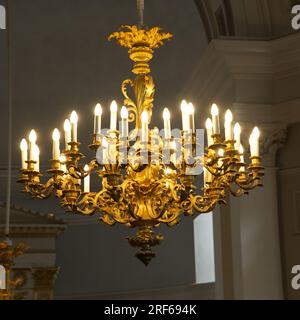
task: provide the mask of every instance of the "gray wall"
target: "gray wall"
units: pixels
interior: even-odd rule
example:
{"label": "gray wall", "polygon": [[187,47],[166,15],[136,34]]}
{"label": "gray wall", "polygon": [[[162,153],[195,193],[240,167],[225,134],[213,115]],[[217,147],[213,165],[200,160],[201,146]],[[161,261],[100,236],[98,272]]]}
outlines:
{"label": "gray wall", "polygon": [[289,299],[300,299],[300,292],[293,289],[291,285],[292,278],[296,275],[292,275],[292,269],[295,265],[299,265],[300,231],[300,160],[299,144],[300,128],[300,124],[296,123],[289,128],[288,135],[288,139],[286,145],[278,152],[278,167],[279,165],[278,179],[279,211],[281,243],[283,279],[285,297]]}

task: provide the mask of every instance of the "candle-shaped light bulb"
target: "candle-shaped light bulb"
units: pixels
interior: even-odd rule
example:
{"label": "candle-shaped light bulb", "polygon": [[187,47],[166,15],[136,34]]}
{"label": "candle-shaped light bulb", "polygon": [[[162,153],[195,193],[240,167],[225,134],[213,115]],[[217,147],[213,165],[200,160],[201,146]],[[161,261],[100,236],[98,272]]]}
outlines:
{"label": "candle-shaped light bulb", "polygon": [[36,134],[35,130],[31,130],[29,135],[29,139],[30,143],[36,143],[37,138],[37,134]]}
{"label": "candle-shaped light bulb", "polygon": [[259,131],[258,127],[256,127],[254,128],[252,133],[254,138],[259,139],[260,137],[260,129]]}
{"label": "candle-shaped light bulb", "polygon": [[217,105],[215,104],[213,104],[211,108],[212,121],[213,127],[213,134],[215,135],[220,134],[220,128],[219,113],[219,109]]}
{"label": "candle-shaped light bulb", "polygon": [[124,119],[128,119],[128,111],[126,107],[124,105],[121,109],[121,118]]}
{"label": "candle-shaped light bulb", "polygon": [[52,154],[53,160],[59,160],[60,152],[60,133],[58,129],[57,128],[53,131],[52,135],[53,145],[53,152]]}
{"label": "candle-shaped light bulb", "polygon": [[112,131],[116,131],[117,129],[117,116],[118,106],[115,100],[111,102],[110,109],[111,114],[110,123],[110,130]]}
{"label": "candle-shaped light bulb", "polygon": [[213,145],[213,137],[212,139],[213,131],[213,126],[212,122],[210,118],[207,118],[205,126],[206,124],[207,138],[207,143],[208,147],[212,145]]}
{"label": "candle-shaped light bulb", "polygon": [[211,173],[209,173],[211,172],[207,170],[206,167],[203,167],[203,174],[204,182],[204,186],[206,186],[212,182],[213,177]]}
{"label": "candle-shaped light bulb", "polygon": [[250,145],[251,157],[259,157],[259,144],[260,132],[258,128],[256,126],[253,130],[249,140]]}
{"label": "candle-shaped light bulb", "polygon": [[218,156],[220,157],[224,157],[224,153],[225,153],[224,149],[220,148],[218,151]]}
{"label": "candle-shaped light bulb", "polygon": [[[90,174],[88,174],[84,179],[84,191],[85,193],[89,193],[90,191]],[[90,171],[89,165],[86,164],[84,167],[84,170],[86,173]]]}
{"label": "candle-shaped light bulb", "polygon": [[[244,164],[245,160],[244,159],[244,148],[242,144],[241,144],[239,148],[240,160],[241,163]],[[241,172],[245,172],[245,167],[243,164],[242,168],[241,166],[239,170]]]}
{"label": "candle-shaped light bulb", "polygon": [[35,131],[36,130],[31,130],[30,134],[29,135],[29,160],[31,161],[35,161],[34,158],[34,148],[36,144],[37,136],[37,135]]}
{"label": "candle-shaped light bulb", "polygon": [[188,108],[188,104],[186,100],[183,100],[181,103],[182,120],[182,130],[184,131],[188,131],[189,129],[189,121]]}
{"label": "candle-shaped light bulb", "polygon": [[34,160],[36,163],[34,165],[34,170],[37,172],[39,172],[39,161],[40,151],[39,147],[35,144],[33,148],[33,154]]}
{"label": "candle-shaped light bulb", "polygon": [[60,164],[60,170],[64,172],[65,174],[67,171],[67,167],[66,163],[67,159],[65,155],[63,154],[61,154],[59,158]]}
{"label": "candle-shaped light bulb", "polygon": [[147,143],[148,141],[148,124],[149,118],[148,113],[145,109],[142,113],[141,117],[142,127],[141,138],[141,142]]}
{"label": "candle-shaped light bulb", "polygon": [[226,141],[230,141],[233,140],[233,129],[232,125],[233,117],[231,110],[228,109],[226,112],[225,117],[225,139]]}
{"label": "candle-shaped light bulb", "polygon": [[171,138],[171,124],[170,119],[171,117],[170,112],[168,108],[165,108],[163,112],[164,126],[164,131],[165,139],[170,140]]}
{"label": "candle-shaped light bulb", "polygon": [[125,138],[128,137],[128,116],[129,116],[127,108],[124,105],[121,109],[121,138]]}
{"label": "candle-shaped light bulb", "polygon": [[20,145],[21,153],[21,157],[22,169],[26,169],[27,167],[26,161],[28,160],[28,145],[26,139],[22,139]]}
{"label": "candle-shaped light bulb", "polygon": [[194,117],[195,111],[194,105],[192,103],[188,103],[188,113],[189,125],[189,129],[191,129],[194,134],[195,131],[195,121]]}
{"label": "candle-shaped light bulb", "polygon": [[69,144],[71,141],[71,124],[69,120],[70,119],[66,119],[64,122],[64,126],[65,140],[65,148],[67,151],[70,147]]}
{"label": "candle-shaped light bulb", "polygon": [[71,126],[71,141],[73,142],[77,142],[77,128],[78,120],[78,116],[76,112],[77,111],[72,111],[70,118]]}
{"label": "candle-shaped light bulb", "polygon": [[241,127],[239,123],[236,123],[234,127],[234,134],[235,146],[235,150],[237,150],[238,152],[241,142]]}
{"label": "candle-shaped light bulb", "polygon": [[95,107],[94,112],[94,134],[99,135],[101,132],[101,120],[102,112],[102,108],[99,102]]}

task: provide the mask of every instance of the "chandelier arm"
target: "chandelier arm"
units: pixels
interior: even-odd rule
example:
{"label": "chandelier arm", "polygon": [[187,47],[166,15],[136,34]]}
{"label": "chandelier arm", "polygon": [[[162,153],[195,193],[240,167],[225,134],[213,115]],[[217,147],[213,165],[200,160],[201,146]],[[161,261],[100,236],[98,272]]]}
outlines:
{"label": "chandelier arm", "polygon": [[94,215],[97,209],[96,202],[95,203],[96,193],[84,193],[80,195],[79,196],[76,202],[76,213],[81,214],[85,216],[90,216]]}
{"label": "chandelier arm", "polygon": [[193,209],[199,213],[208,213],[212,211],[218,203],[225,203],[225,201],[222,196],[218,196],[213,198],[209,198],[198,195],[194,196],[191,196],[191,200],[192,208]]}
{"label": "chandelier arm", "polygon": [[54,189],[54,185],[55,183],[54,178],[50,178],[46,183],[47,184],[41,184],[39,180],[40,179],[29,181],[29,182],[25,184],[24,188],[25,192],[29,193],[32,197],[38,199],[43,200],[48,198],[51,196]]}
{"label": "chandelier arm", "polygon": [[99,167],[98,163],[97,163],[96,159],[94,159],[88,164],[89,170],[87,171],[85,170],[83,165],[79,164],[75,163],[77,164],[69,163],[67,166],[68,174],[75,179],[83,180],[85,178],[90,175],[93,171]]}

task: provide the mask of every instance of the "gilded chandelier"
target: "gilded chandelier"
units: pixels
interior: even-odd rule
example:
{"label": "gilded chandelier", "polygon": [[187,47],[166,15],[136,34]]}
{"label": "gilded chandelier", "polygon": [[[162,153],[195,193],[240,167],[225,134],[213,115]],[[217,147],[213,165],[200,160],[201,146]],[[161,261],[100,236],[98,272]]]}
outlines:
{"label": "gilded chandelier", "polygon": [[[131,245],[140,248],[136,255],[146,266],[155,255],[150,248],[163,241],[163,235],[154,233],[153,229],[162,224],[173,226],[179,223],[182,215],[191,216],[194,212],[205,213],[212,211],[217,204],[225,204],[226,193],[229,192],[235,196],[242,196],[252,189],[261,185],[261,178],[263,171],[259,154],[259,130],[255,127],[250,138],[251,157],[249,166],[244,162],[244,150],[241,144],[241,129],[238,123],[234,125],[231,111],[227,110],[225,118],[225,140],[221,134],[218,108],[214,103],[211,109],[212,117],[206,121],[207,147],[200,155],[197,150],[201,148],[195,127],[194,113],[195,107],[184,100],[181,105],[183,127],[179,136],[174,136],[171,127],[169,109],[163,111],[164,125],[164,132],[161,137],[157,128],[149,129],[151,120],[155,88],[150,72],[149,62],[153,58],[154,50],[162,46],[163,42],[172,38],[171,33],[164,33],[158,26],[150,29],[135,26],[123,26],[121,30],[109,36],[110,40],[114,39],[122,46],[128,49],[129,56],[133,63],[134,79],[128,79],[123,82],[121,87],[124,98],[124,105],[121,110],[121,120],[117,131],[117,119],[118,107],[115,101],[111,103],[110,131],[104,132],[101,128],[102,109],[99,103],[95,108],[94,133],[92,142],[89,147],[96,155],[88,165],[83,163],[83,155],[80,151],[77,136],[77,128],[78,118],[76,112],[72,112],[70,120],[66,120],[64,125],[65,137],[65,149],[60,153],[59,132],[56,128],[53,133],[53,155],[50,169],[46,172],[50,177],[47,182],[42,183],[39,167],[39,150],[36,143],[37,137],[33,129],[29,136],[29,146],[24,138],[21,143],[22,159],[21,175],[19,182],[23,184],[23,191],[38,199],[45,199],[54,194],[60,201],[61,206],[67,211],[86,216],[98,214],[101,221],[112,226],[118,223],[138,230],[135,236],[128,239]],[[197,189],[195,181],[196,175],[202,174],[202,167],[204,171],[204,182],[201,195],[196,193]],[[100,191],[90,191],[90,174],[99,178]],[[135,125],[129,133],[130,123]]]}

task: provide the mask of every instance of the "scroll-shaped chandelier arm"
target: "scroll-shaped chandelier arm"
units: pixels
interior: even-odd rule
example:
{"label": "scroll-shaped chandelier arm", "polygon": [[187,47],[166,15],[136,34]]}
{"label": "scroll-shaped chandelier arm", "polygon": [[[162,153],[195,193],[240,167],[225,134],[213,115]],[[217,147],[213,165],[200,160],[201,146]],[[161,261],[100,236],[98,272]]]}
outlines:
{"label": "scroll-shaped chandelier arm", "polygon": [[42,200],[49,198],[52,195],[54,188],[55,181],[54,178],[50,178],[45,184],[39,183],[41,182],[29,181],[29,182],[25,184],[24,188],[26,192],[27,192],[34,198]]}
{"label": "scroll-shaped chandelier arm", "polygon": [[216,205],[221,203],[225,204],[225,201],[222,196],[210,198],[205,197],[199,195],[193,196],[195,195],[191,195],[191,197],[190,197],[192,209],[199,213],[208,213],[212,211],[215,207]]}
{"label": "scroll-shaped chandelier arm", "polygon": [[95,158],[88,164],[89,170],[85,172],[84,165],[80,164],[73,165],[75,164],[71,163],[67,165],[68,173],[73,178],[82,180],[83,179],[89,175],[96,169],[100,166],[98,164]]}
{"label": "scroll-shaped chandelier arm", "polygon": [[[95,198],[95,205],[99,210],[102,217],[101,220],[107,224],[112,225],[114,224],[113,221],[122,224],[130,224],[138,220],[138,219],[134,217],[128,207],[127,202],[121,197],[116,200],[112,193],[114,191],[117,193],[123,189],[119,188],[114,188],[110,190],[105,189],[98,193]],[[120,189],[120,190],[112,190],[114,189]]]}
{"label": "scroll-shaped chandelier arm", "polygon": [[262,184],[259,178],[252,178],[254,179],[250,179],[247,181],[241,181],[237,180],[236,183],[239,187],[245,191],[249,191],[259,186],[262,186]]}
{"label": "scroll-shaped chandelier arm", "polygon": [[76,213],[86,216],[91,216],[95,214],[97,209],[96,202],[97,204],[97,194],[95,193],[83,193],[78,199],[75,206],[76,208]]}
{"label": "scroll-shaped chandelier arm", "polygon": [[233,189],[235,188],[230,184],[228,187],[231,194],[236,197],[241,197],[245,195],[246,194],[247,194],[249,193],[242,188]]}
{"label": "scroll-shaped chandelier arm", "polygon": [[124,98],[124,106],[125,104],[128,108],[128,111],[131,112],[135,113],[128,116],[130,117],[128,118],[129,122],[133,122],[135,118],[134,116],[136,116],[136,105],[133,100],[129,97],[127,89],[127,86],[133,87],[133,81],[130,79],[125,79],[122,83],[121,88]]}

